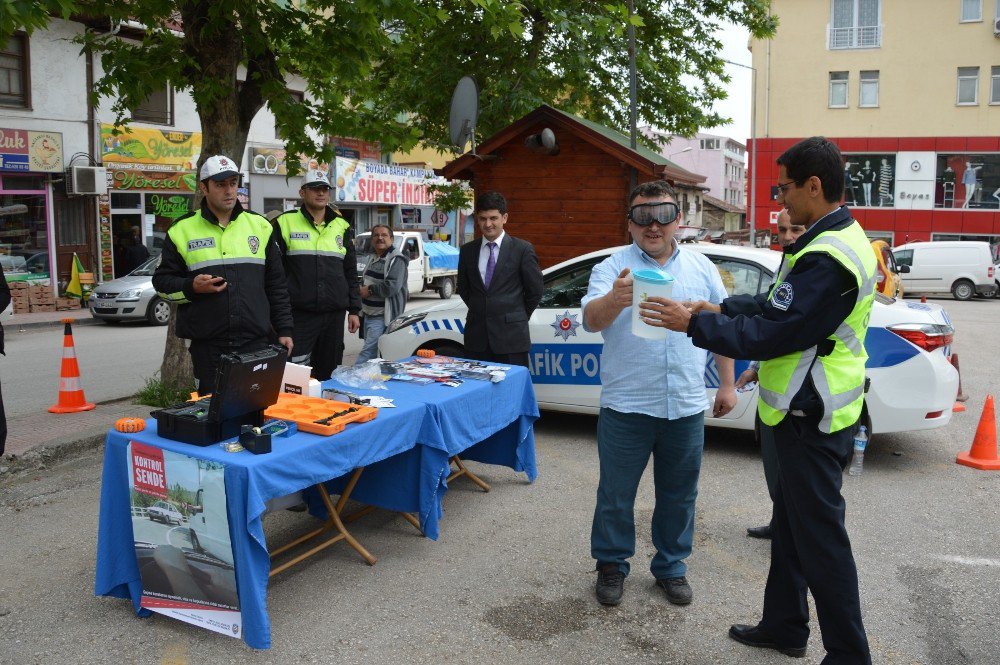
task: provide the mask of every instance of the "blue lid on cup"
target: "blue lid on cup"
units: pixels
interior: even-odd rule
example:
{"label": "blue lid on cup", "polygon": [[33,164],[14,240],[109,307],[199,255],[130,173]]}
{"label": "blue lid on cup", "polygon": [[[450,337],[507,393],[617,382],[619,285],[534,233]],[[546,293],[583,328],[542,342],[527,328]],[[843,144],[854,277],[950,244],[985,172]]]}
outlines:
{"label": "blue lid on cup", "polygon": [[644,269],[634,272],[633,275],[634,279],[646,282],[658,284],[667,284],[671,283],[675,280],[673,276],[666,272],[650,269]]}

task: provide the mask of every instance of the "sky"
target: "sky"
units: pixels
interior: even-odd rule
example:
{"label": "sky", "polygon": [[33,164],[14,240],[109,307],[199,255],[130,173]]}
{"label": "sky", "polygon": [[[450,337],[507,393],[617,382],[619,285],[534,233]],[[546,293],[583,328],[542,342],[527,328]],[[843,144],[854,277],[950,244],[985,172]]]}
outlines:
{"label": "sky", "polygon": [[[745,144],[750,136],[751,98],[752,70],[727,64],[727,71],[731,78],[728,98],[714,105],[714,110],[721,115],[733,119],[730,124],[712,128],[704,127],[700,131],[722,135],[735,139]],[[724,24],[718,33],[724,47],[719,55],[723,59],[749,66],[751,62],[751,55],[747,47],[750,32],[745,28]]]}

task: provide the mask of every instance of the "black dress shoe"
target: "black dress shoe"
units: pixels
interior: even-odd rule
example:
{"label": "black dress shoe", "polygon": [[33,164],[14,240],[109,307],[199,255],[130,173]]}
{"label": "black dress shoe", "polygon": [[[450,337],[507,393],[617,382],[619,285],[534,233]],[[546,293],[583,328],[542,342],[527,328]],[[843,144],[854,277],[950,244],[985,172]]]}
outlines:
{"label": "black dress shoe", "polygon": [[773,649],[785,655],[796,658],[800,658],[806,656],[807,646],[793,647],[783,646],[775,642],[773,638],[759,629],[759,627],[740,624],[734,624],[729,630],[728,636],[736,641],[752,647]]}
{"label": "black dress shoe", "polygon": [[764,526],[747,528],[747,533],[749,537],[761,539],[772,539],[772,528],[770,524]]}

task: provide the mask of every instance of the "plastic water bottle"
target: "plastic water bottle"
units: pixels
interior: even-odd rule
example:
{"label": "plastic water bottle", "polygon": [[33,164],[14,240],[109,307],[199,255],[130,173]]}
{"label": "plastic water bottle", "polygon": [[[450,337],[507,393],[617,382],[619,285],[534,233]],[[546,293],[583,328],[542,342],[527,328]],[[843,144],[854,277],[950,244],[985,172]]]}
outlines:
{"label": "plastic water bottle", "polygon": [[861,426],[859,431],[854,438],[854,451],[852,461],[848,471],[849,475],[861,475],[863,471],[864,454],[868,441],[867,431],[865,426]]}

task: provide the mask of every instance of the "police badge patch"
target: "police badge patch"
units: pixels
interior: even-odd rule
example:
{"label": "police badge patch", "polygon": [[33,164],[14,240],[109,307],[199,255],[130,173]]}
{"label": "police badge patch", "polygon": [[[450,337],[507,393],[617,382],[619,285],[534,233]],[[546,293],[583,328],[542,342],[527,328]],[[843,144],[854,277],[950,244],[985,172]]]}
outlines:
{"label": "police badge patch", "polygon": [[248,242],[249,248],[252,254],[256,254],[259,248],[260,243],[258,237],[254,236],[248,236]]}
{"label": "police badge patch", "polygon": [[337,245],[339,249],[344,249],[344,243],[343,236],[339,234],[336,238]]}
{"label": "police badge patch", "polygon": [[771,299],[772,306],[779,310],[786,311],[793,301],[794,294],[792,285],[787,282],[783,282],[776,287]]}

